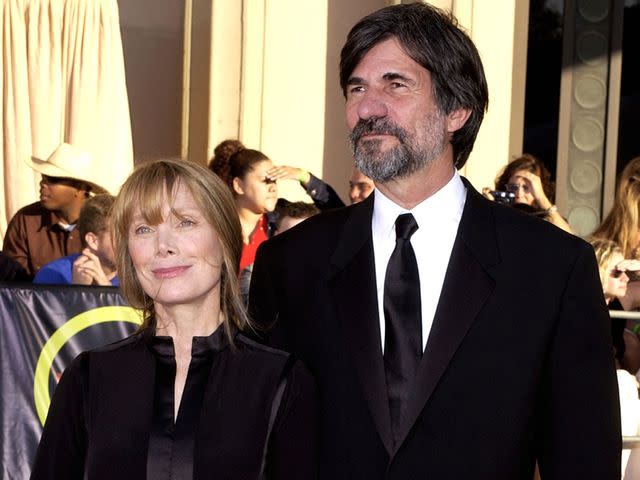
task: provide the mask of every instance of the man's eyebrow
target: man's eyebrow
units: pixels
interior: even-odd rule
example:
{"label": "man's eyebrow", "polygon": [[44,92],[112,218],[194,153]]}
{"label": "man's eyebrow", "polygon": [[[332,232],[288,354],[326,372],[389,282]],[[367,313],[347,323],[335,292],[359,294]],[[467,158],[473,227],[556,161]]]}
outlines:
{"label": "man's eyebrow", "polygon": [[359,77],[351,77],[347,80],[346,84],[349,85],[360,85],[364,83],[365,83],[363,78]]}
{"label": "man's eyebrow", "polygon": [[388,72],[383,75],[383,79],[387,80],[388,81],[401,80],[408,83],[415,84],[414,80],[400,73],[394,72]]}

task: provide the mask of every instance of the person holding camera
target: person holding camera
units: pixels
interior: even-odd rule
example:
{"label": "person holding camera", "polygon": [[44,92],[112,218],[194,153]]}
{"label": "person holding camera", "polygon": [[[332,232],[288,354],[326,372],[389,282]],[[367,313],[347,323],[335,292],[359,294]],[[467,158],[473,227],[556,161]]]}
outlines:
{"label": "person holding camera", "polygon": [[485,197],[498,202],[509,204],[524,204],[529,205],[547,214],[550,222],[569,233],[573,233],[572,228],[558,211],[557,207],[553,202],[555,195],[555,186],[550,173],[541,161],[532,155],[526,153],[507,164],[495,180],[495,190],[486,187],[481,191]]}

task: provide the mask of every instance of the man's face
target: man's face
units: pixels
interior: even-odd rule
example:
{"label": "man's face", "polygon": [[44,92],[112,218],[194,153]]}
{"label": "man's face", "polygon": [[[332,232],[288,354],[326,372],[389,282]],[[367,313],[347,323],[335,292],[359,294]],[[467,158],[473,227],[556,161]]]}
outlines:
{"label": "man's face", "polygon": [[67,209],[75,205],[82,205],[86,197],[85,192],[70,184],[74,183],[60,177],[52,177],[43,175],[40,184],[40,200],[44,208],[55,211]]}
{"label": "man's face", "polygon": [[351,74],[346,91],[346,112],[347,124],[351,132],[350,137],[357,168],[378,183],[409,175],[435,160],[443,153],[449,142],[447,116],[441,113],[434,100],[430,73],[407,55],[396,39],[392,37],[377,44],[367,52]]}
{"label": "man's face", "polygon": [[371,179],[363,174],[357,169],[353,168],[352,174],[349,181],[349,197],[352,205],[363,201],[370,195],[374,188],[374,184]]}

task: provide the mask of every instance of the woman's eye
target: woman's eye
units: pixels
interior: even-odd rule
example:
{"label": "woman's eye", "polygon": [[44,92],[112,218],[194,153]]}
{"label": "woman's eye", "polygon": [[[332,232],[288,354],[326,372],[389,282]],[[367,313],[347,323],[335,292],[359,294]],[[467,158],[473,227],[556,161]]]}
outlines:
{"label": "woman's eye", "polygon": [[134,233],[137,235],[142,235],[151,232],[151,228],[146,225],[142,225],[140,226],[139,226],[134,229]]}
{"label": "woman's eye", "polygon": [[190,227],[195,225],[195,222],[189,219],[184,219],[180,221],[179,226],[182,227]]}

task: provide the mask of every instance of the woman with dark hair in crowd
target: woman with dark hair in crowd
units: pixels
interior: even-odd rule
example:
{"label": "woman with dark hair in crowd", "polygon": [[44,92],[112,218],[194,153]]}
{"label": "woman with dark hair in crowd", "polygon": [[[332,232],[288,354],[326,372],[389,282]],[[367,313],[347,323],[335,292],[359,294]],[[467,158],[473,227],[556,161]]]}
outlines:
{"label": "woman with dark hair in crowd", "polygon": [[[548,213],[550,222],[568,232],[573,233],[572,229],[566,221],[560,214],[554,202],[555,194],[555,186],[550,173],[541,161],[532,155],[526,153],[507,164],[495,180],[495,190],[511,192],[515,195],[514,203],[526,204]],[[488,198],[493,199],[489,189],[485,188],[482,193]]]}
{"label": "woman with dark hair in crowd", "polygon": [[220,177],[228,186],[233,194],[236,210],[239,217],[242,229],[243,245],[240,267],[241,271],[253,263],[258,246],[265,240],[271,236],[273,227],[270,223],[267,214],[274,211],[278,197],[278,190],[276,180],[271,178],[268,173],[273,167],[272,161],[260,151],[245,148],[240,141],[227,141],[218,146],[222,149],[216,148],[216,153],[210,164],[210,169]]}
{"label": "woman with dark hair in crowd", "polygon": [[130,305],[142,310],[143,324],[139,332],[120,342],[80,355],[65,371],[55,392],[37,453],[31,479],[190,479],[313,479],[316,474],[316,427],[317,405],[314,381],[303,366],[286,353],[256,344],[241,333],[249,324],[240,296],[237,275],[242,246],[241,230],[232,196],[223,182],[206,168],[185,160],[163,160],[140,165],[124,184],[113,207],[114,236],[121,287]]}
{"label": "woman with dark hair in crowd", "polygon": [[275,166],[271,160],[260,151],[248,149],[238,140],[225,140],[215,148],[214,155],[209,164],[209,168],[215,173],[228,185],[232,192],[241,224],[244,243],[240,265],[240,276],[243,294],[246,298],[252,267],[257,249],[261,243],[275,234],[277,218],[274,212],[278,198],[277,180],[294,179],[300,182],[320,210],[343,207],[343,203],[331,187],[305,170],[287,166]]}

